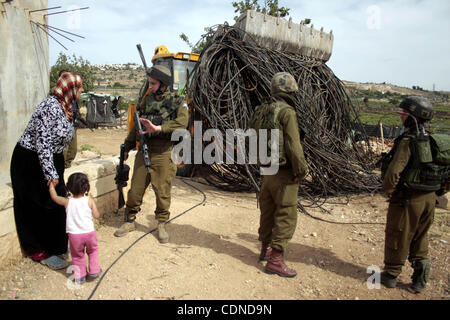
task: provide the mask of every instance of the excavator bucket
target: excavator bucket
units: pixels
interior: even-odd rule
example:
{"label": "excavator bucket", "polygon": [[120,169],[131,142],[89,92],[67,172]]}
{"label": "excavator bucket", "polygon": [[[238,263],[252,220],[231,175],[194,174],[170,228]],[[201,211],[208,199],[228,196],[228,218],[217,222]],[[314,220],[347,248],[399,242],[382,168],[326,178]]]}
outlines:
{"label": "excavator bucket", "polygon": [[240,16],[234,26],[244,31],[252,37],[260,46],[269,48],[278,51],[284,51],[320,60],[326,62],[330,59],[332,52],[334,38],[332,32],[326,33],[321,29],[320,31],[313,28],[313,25],[309,27],[302,23],[298,24],[292,22],[292,18],[288,20],[280,17],[275,17],[252,10],[249,10]]}

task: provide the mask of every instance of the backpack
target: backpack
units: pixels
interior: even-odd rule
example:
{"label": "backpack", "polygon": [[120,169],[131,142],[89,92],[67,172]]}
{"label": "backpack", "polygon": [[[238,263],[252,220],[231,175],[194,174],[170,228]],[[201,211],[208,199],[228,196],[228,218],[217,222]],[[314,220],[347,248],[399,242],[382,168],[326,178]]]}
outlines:
{"label": "backpack", "polygon": [[410,145],[411,151],[411,159],[401,176],[401,181],[404,186],[414,189],[425,191],[437,191],[443,188],[448,178],[450,170],[450,135],[442,134],[434,134],[428,135],[420,134],[411,136],[412,140]]}
{"label": "backpack", "polygon": [[433,134],[429,137],[431,137],[431,150],[433,154],[433,158],[435,163],[445,166],[450,166],[450,135],[446,134]]}
{"label": "backpack", "polygon": [[[287,163],[287,157],[284,150],[283,128],[279,121],[279,113],[284,110],[291,107],[287,104],[283,102],[272,100],[271,102],[265,103],[255,108],[254,114],[253,115],[249,122],[249,128],[255,129],[258,136],[258,151],[262,148],[267,148],[266,155],[270,154],[271,160],[270,165],[273,165],[276,161],[281,167]],[[267,137],[267,141],[264,146],[261,145],[262,141],[260,141],[259,132],[262,129],[268,130]],[[271,132],[269,131],[275,129],[279,130],[278,141],[271,141]],[[272,155],[273,142],[278,144],[278,155]],[[269,164],[262,165],[258,156],[258,166],[269,166]]]}

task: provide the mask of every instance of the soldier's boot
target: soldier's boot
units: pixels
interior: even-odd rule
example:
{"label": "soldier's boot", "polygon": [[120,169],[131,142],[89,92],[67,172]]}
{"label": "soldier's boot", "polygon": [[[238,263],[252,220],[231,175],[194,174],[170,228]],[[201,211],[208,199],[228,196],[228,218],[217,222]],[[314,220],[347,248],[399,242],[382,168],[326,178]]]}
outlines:
{"label": "soldier's boot", "polygon": [[430,262],[428,259],[418,260],[412,262],[412,267],[415,269],[411,278],[412,279],[412,283],[410,287],[409,288],[410,291],[414,293],[420,293],[425,290],[427,282],[428,282],[430,270]]}
{"label": "soldier's boot", "polygon": [[265,271],[270,274],[276,274],[282,277],[286,277],[291,278],[296,276],[297,272],[293,269],[289,268],[284,262],[283,256],[283,252],[273,248],[269,259],[265,267]]}
{"label": "soldier's boot", "polygon": [[385,287],[390,288],[396,288],[397,284],[397,277],[392,275],[385,271],[383,271],[380,275],[380,281]]}
{"label": "soldier's boot", "polygon": [[119,229],[116,230],[114,234],[116,237],[120,237],[124,236],[130,232],[136,230],[135,215],[136,214],[129,214],[126,210],[125,217],[125,222],[121,225]]}
{"label": "soldier's boot", "polygon": [[165,229],[165,223],[163,222],[159,222],[157,227],[158,233],[158,238],[161,244],[162,243],[168,243],[169,239],[169,235]]}
{"label": "soldier's boot", "polygon": [[259,262],[266,261],[268,261],[270,257],[272,250],[271,246],[270,248],[270,243],[263,242],[261,248],[261,250],[259,258]]}

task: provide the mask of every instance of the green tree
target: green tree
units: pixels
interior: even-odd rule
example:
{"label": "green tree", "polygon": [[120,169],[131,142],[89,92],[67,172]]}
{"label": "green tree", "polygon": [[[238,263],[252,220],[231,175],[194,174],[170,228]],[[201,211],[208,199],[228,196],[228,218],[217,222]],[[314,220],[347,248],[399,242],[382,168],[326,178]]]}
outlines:
{"label": "green tree", "polygon": [[94,73],[95,67],[92,66],[89,61],[75,55],[75,54],[71,57],[64,54],[65,53],[60,52],[57,60],[55,64],[51,67],[50,74],[50,88],[52,88],[56,83],[58,79],[60,71],[64,70],[78,74],[83,78],[83,87],[85,92],[93,91],[96,79]]}
{"label": "green tree", "polygon": [[[273,16],[277,16],[279,12],[280,17],[285,17],[289,15],[290,9],[285,7],[280,7],[278,0],[264,0],[264,6],[259,5],[258,0],[246,0],[244,1],[238,1],[240,2],[232,1],[232,5],[235,9],[235,13],[239,13],[239,15],[243,14],[248,10],[254,9],[255,11],[267,14]],[[234,16],[235,22],[240,16]]]}
{"label": "green tree", "polygon": [[[202,38],[197,44],[193,45],[190,41],[188,37],[185,33],[181,33],[183,34],[180,34],[180,38],[191,48],[191,52],[194,53],[201,53],[201,52],[209,39],[208,37]],[[208,27],[203,29],[207,32],[208,32],[212,29]]]}

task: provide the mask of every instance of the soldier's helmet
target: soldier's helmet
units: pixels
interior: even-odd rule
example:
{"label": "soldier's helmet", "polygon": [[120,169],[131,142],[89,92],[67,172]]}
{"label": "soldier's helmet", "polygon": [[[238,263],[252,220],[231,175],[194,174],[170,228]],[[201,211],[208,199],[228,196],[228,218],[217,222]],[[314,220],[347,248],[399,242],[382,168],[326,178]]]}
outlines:
{"label": "soldier's helmet", "polygon": [[432,119],[434,114],[433,107],[430,101],[424,97],[420,96],[411,96],[404,99],[401,103],[399,107],[407,111],[412,115],[425,121],[428,121]]}
{"label": "soldier's helmet", "polygon": [[172,75],[170,69],[162,65],[155,65],[153,66],[147,70],[147,74],[148,76],[158,80],[169,88],[172,83]]}
{"label": "soldier's helmet", "polygon": [[281,72],[276,74],[275,74],[272,80],[271,85],[271,93],[274,94],[282,92],[285,93],[291,93],[298,92],[299,90],[298,85],[295,79],[290,73],[285,72]]}

